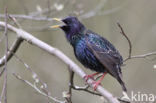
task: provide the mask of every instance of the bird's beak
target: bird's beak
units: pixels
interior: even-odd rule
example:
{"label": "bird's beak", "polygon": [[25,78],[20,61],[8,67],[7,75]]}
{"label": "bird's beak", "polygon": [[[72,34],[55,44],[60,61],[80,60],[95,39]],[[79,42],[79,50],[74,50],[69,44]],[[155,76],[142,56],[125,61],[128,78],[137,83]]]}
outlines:
{"label": "bird's beak", "polygon": [[55,26],[50,26],[50,28],[60,28],[62,26],[60,25],[53,25]]}
{"label": "bird's beak", "polygon": [[62,22],[62,19],[58,18],[53,18],[53,20],[57,21]]}
{"label": "bird's beak", "polygon": [[[55,26],[50,26],[50,28],[60,28],[62,26],[60,25],[53,25]],[[57,18],[53,18],[53,20],[57,21],[62,22],[62,19]]]}

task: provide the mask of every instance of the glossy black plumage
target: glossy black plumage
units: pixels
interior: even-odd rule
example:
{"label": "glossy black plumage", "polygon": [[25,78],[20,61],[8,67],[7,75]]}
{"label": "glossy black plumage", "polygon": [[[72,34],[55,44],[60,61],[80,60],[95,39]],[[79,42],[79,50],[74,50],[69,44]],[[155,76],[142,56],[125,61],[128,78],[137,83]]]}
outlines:
{"label": "glossy black plumage", "polygon": [[123,90],[126,91],[128,91],[127,90],[124,83],[122,79],[122,74],[120,66],[122,65],[123,61],[122,57],[120,54],[110,42],[104,38],[99,35],[95,33],[90,30],[86,29],[84,25],[75,17],[72,17],[70,16],[61,20],[66,24],[60,27],[65,33],[67,39],[72,46],[73,46],[75,55],[76,57],[85,67],[97,72],[104,73],[108,73],[118,80],[121,85]]}

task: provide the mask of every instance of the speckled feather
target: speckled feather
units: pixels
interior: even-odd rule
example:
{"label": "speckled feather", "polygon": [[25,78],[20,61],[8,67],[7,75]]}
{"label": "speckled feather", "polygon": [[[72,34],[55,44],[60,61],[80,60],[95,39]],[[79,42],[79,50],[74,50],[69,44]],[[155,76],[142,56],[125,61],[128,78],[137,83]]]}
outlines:
{"label": "speckled feather", "polygon": [[74,48],[74,52],[76,57],[85,67],[97,72],[103,73],[107,72],[108,73],[117,79],[122,86],[123,90],[126,91],[127,91],[124,83],[122,79],[122,74],[121,69],[120,67],[123,62],[122,56],[120,54],[110,42],[104,38],[99,35],[95,33],[90,30],[87,30],[83,24],[79,22],[79,20],[75,17],[68,17],[62,20],[66,25],[62,26],[61,29],[65,32],[67,40],[68,40],[73,47]]}

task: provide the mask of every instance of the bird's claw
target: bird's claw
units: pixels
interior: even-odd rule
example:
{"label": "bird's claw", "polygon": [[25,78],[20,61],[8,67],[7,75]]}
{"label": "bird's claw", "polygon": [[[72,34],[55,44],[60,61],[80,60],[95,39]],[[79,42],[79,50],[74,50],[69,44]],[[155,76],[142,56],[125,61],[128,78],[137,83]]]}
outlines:
{"label": "bird's claw", "polygon": [[85,76],[84,77],[85,81],[87,82],[89,78],[94,79],[92,75],[87,75]]}
{"label": "bird's claw", "polygon": [[97,88],[97,87],[102,84],[100,83],[102,82],[96,81],[98,82],[94,81],[91,83],[94,84],[93,88],[95,92]]}

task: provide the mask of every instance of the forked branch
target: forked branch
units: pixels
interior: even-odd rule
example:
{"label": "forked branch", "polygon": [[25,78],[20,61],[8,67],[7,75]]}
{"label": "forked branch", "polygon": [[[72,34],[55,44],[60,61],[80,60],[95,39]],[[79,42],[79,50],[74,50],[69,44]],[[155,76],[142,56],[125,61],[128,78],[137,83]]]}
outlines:
{"label": "forked branch", "polygon": [[[63,53],[59,50],[51,46],[36,38],[29,33],[21,29],[16,28],[8,24],[8,29],[9,29],[16,33],[18,37],[22,38],[23,39],[31,44],[36,46],[49,53],[57,57],[65,63],[71,68],[69,69],[73,71],[82,78],[84,78],[85,74],[86,75],[84,71],[76,64]],[[103,96],[111,103],[119,103],[119,101],[114,96],[101,86],[98,86],[97,89],[98,92]],[[88,79],[87,83],[93,88],[94,86],[93,82],[95,81],[91,79]],[[5,27],[5,23],[0,21],[0,26]]]}

